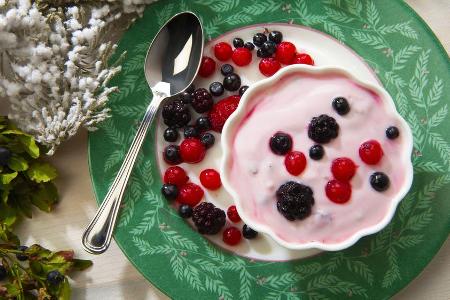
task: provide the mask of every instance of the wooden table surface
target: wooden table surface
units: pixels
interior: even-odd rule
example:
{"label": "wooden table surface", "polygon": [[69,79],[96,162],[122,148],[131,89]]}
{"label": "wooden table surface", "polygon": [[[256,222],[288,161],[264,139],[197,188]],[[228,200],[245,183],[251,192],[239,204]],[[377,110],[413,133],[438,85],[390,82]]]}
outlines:
{"label": "wooden table surface", "polygon": [[[79,257],[90,259],[94,260],[94,266],[87,271],[74,276],[73,287],[73,299],[167,299],[164,295],[146,281],[128,261],[114,242],[105,254],[98,256],[89,255],[83,250],[80,242],[83,229],[95,213],[97,207],[94,199],[88,170],[87,157],[87,132],[80,132],[80,134],[62,146],[52,160],[59,170],[60,174],[57,184],[61,195],[61,202],[51,214],[37,212],[31,221],[24,221],[19,228],[19,233],[27,243],[37,242],[54,249],[74,249]],[[433,300],[450,299],[450,243],[448,239],[436,256],[423,272],[402,291],[393,299],[422,299]],[[450,48],[450,34],[449,30],[450,0],[406,0],[429,25],[437,35],[448,52]]]}

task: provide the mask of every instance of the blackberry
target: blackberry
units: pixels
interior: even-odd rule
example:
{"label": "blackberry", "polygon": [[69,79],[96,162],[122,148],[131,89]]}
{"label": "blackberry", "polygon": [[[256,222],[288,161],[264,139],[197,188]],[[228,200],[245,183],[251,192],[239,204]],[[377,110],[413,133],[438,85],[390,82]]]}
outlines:
{"label": "blackberry", "polygon": [[334,99],[333,98],[332,105],[333,109],[340,115],[345,115],[350,111],[350,107],[348,102],[346,98],[342,97],[338,97]]}
{"label": "blackberry", "polygon": [[226,220],[226,215],[224,211],[214,206],[214,204],[206,202],[201,203],[193,209],[192,219],[200,234],[215,234],[219,232],[225,224]]}
{"label": "blackberry", "polygon": [[239,90],[239,94],[242,98],[243,95],[249,87],[250,86],[245,85],[243,86],[241,86]]}
{"label": "blackberry", "polygon": [[51,285],[55,285],[55,286],[59,284],[64,281],[64,277],[59,271],[55,270],[52,270],[54,271],[50,271],[47,275],[47,280],[50,284]]}
{"label": "blackberry", "polygon": [[215,142],[215,138],[213,134],[206,132],[201,135],[200,140],[201,142],[207,149],[212,147],[213,146]]}
{"label": "blackberry", "polygon": [[243,225],[242,232],[243,237],[247,239],[253,239],[257,237],[258,233],[258,232],[254,230],[247,225],[245,225],[247,224]]}
{"label": "blackberry", "polygon": [[209,118],[210,117],[204,116],[200,116],[196,121],[196,126],[199,131],[206,131],[210,129],[211,128],[211,124]]}
{"label": "blackberry", "polygon": [[180,152],[180,147],[177,145],[170,145],[165,148],[163,153],[163,157],[166,162],[171,165],[175,165],[181,163],[182,161],[181,155]]}
{"label": "blackberry", "polygon": [[161,192],[164,197],[168,200],[174,200],[178,197],[179,193],[179,190],[176,185],[172,184],[163,184],[163,185],[161,188]]}
{"label": "blackberry", "polygon": [[214,103],[211,95],[207,90],[203,88],[200,88],[194,91],[193,95],[192,106],[197,113],[203,113],[209,111],[212,107]]}
{"label": "blackberry", "polygon": [[261,48],[257,50],[257,56],[260,58],[264,58],[271,57],[272,55],[266,52]]}
{"label": "blackberry", "polygon": [[277,208],[280,213],[288,220],[293,221],[297,219],[300,220],[304,219],[310,215],[314,204],[313,192],[311,188],[307,186],[293,181],[289,181],[279,187],[276,193],[277,203]]}
{"label": "blackberry", "polygon": [[261,50],[266,53],[270,56],[275,53],[276,49],[276,45],[275,42],[270,41],[265,41],[261,47]]}
{"label": "blackberry", "polygon": [[192,216],[193,210],[191,206],[187,204],[181,204],[178,210],[179,215],[183,218],[190,218]]}
{"label": "blackberry", "polygon": [[236,48],[244,47],[244,41],[240,38],[234,38],[233,41],[233,46]]}
{"label": "blackberry", "polygon": [[317,143],[323,143],[321,144],[327,143],[338,136],[339,129],[339,125],[337,124],[335,119],[327,115],[323,114],[317,117],[313,117],[308,127],[308,135],[311,139]]}
{"label": "blackberry", "polygon": [[272,136],[270,140],[269,145],[273,153],[279,155],[284,155],[291,151],[292,147],[292,139],[290,135],[282,132],[277,132]]}
{"label": "blackberry", "polygon": [[223,83],[218,82],[214,82],[210,84],[209,89],[210,93],[214,96],[221,96],[224,92],[224,88],[222,84]]}
{"label": "blackberry", "polygon": [[179,97],[180,101],[185,104],[190,104],[192,101],[192,93],[190,93],[186,91],[184,92],[182,92]]}
{"label": "blackberry", "polygon": [[232,74],[234,71],[234,69],[232,65],[228,64],[225,64],[221,66],[221,71],[222,75],[226,76],[227,75]]}
{"label": "blackberry", "polygon": [[29,258],[27,257],[29,256],[24,253],[28,248],[27,246],[21,245],[23,246],[19,246],[18,249],[20,251],[22,251],[22,253],[18,253],[16,254],[16,258],[20,261],[25,261]]}
{"label": "blackberry", "polygon": [[226,90],[231,91],[236,91],[240,88],[241,84],[241,80],[239,76],[237,74],[233,73],[226,76],[225,77],[223,81],[223,86]]}
{"label": "blackberry", "polygon": [[251,51],[253,51],[255,47],[255,45],[251,42],[246,42],[244,45],[244,47]]}
{"label": "blackberry", "polygon": [[399,137],[399,130],[398,128],[394,126],[391,126],[386,129],[386,137],[389,139],[395,139]]}
{"label": "blackberry", "polygon": [[191,119],[191,115],[188,106],[179,100],[175,100],[171,102],[164,105],[162,110],[162,114],[164,121],[164,123],[170,127],[180,128],[188,124]]}
{"label": "blackberry", "polygon": [[263,43],[267,41],[267,36],[265,34],[261,33],[256,33],[253,37],[253,44],[259,47],[260,47],[264,44]]}
{"label": "blackberry", "polygon": [[388,189],[390,185],[390,181],[388,176],[385,173],[381,172],[374,172],[370,177],[370,183],[373,189],[374,189],[379,192],[380,192],[384,191]]}
{"label": "blackberry", "polygon": [[279,31],[273,31],[269,33],[269,41],[271,41],[277,44],[281,43],[282,39],[283,41],[283,36],[281,32]]}
{"label": "blackberry", "polygon": [[0,166],[5,166],[8,162],[11,156],[11,151],[9,149],[2,147],[0,147]]}
{"label": "blackberry", "polygon": [[184,129],[184,136],[185,138],[189,138],[193,137],[194,138],[198,138],[200,134],[198,129],[194,126],[186,126]]}
{"label": "blackberry", "polygon": [[321,160],[324,155],[324,149],[322,145],[317,144],[312,146],[311,147],[309,150],[309,155],[311,159],[316,160]]}
{"label": "blackberry", "polygon": [[164,136],[165,141],[170,142],[175,142],[178,138],[179,137],[178,130],[174,128],[168,127],[164,132],[163,136]]}

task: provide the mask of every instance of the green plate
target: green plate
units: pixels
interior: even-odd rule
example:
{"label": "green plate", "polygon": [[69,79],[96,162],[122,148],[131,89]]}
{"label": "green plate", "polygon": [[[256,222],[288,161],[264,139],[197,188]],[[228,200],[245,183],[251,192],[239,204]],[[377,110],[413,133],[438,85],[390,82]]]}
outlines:
{"label": "green plate", "polygon": [[321,1],[279,0],[161,0],[147,8],[143,18],[138,20],[125,34],[119,43],[118,54],[125,50],[129,52],[123,63],[123,71],[111,83],[120,87],[120,92],[112,97],[110,103],[113,117],[102,123],[100,130],[89,135],[89,158],[91,175],[97,201],[103,199],[117,171],[134,134],[136,121],[140,119],[151,96],[142,71],[143,62],[148,44],[159,28],[171,15],[184,10],[194,11],[202,17],[207,36],[211,38],[232,29],[255,23],[288,22],[310,26],[333,36],[349,46],[368,62],[395,100],[398,110],[410,124],[414,135],[414,153],[412,158],[415,168],[413,188],[401,203],[393,220],[382,232],[362,239],[354,246],[344,251],[323,253],[314,257],[288,262],[259,262],[233,255],[213,246],[181,219],[160,197],[159,190],[161,183],[154,155],[154,134],[150,132],[128,187],[115,239],[129,259],[144,276],[162,291],[172,298],[220,299],[334,299],[351,297],[355,299],[385,299],[395,294],[421,272],[438,250],[450,232],[450,202],[447,197],[450,192],[450,119],[448,115],[448,96],[450,92],[450,64],[447,54],[429,28],[407,5],[400,1],[325,0]]}

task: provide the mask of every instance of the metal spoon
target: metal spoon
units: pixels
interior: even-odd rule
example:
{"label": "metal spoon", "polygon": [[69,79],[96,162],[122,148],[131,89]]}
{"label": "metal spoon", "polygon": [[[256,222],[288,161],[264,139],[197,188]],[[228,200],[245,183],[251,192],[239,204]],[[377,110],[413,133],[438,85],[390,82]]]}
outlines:
{"label": "metal spoon", "polygon": [[161,104],[165,99],[181,93],[192,83],[199,69],[204,48],[203,28],[199,19],[193,12],[183,12],[174,16],[162,27],[153,40],[147,52],[144,67],[145,76],[153,94],[153,98],[148,106],[142,121],[132,142],[131,146],[115,179],[97,213],[84,232],[82,239],[82,243],[85,250],[94,254],[100,254],[106,251],[109,246],[124,192],[131,172],[147,131]]}

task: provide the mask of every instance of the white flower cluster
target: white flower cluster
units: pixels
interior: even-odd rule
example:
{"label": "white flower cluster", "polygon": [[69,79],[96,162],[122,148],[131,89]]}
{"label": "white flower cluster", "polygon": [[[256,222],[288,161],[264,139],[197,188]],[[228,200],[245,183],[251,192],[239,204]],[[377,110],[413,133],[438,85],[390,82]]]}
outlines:
{"label": "white flower cluster", "polygon": [[81,2],[85,4],[58,7],[56,3],[61,1],[0,0],[0,72],[0,97],[5,97],[10,103],[9,118],[13,119],[21,129],[33,135],[37,141],[48,148],[48,154],[52,155],[59,144],[72,136],[83,126],[91,130],[100,122],[109,116],[109,110],[105,105],[109,96],[118,87],[106,87],[108,81],[120,71],[120,66],[108,66],[107,62],[116,48],[115,44],[105,41],[105,34],[124,13],[141,15],[146,5],[156,0],[128,0],[118,1],[110,0]]}

